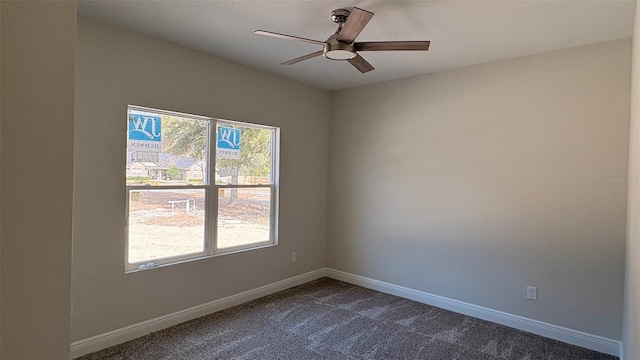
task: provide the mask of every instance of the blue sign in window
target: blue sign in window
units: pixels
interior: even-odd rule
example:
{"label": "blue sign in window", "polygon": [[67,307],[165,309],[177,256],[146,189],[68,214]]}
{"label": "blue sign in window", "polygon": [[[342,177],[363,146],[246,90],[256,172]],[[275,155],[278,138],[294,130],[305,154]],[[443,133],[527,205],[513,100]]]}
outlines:
{"label": "blue sign in window", "polygon": [[138,114],[129,114],[129,140],[139,140],[161,142],[161,117],[159,116],[144,115]]}
{"label": "blue sign in window", "polygon": [[217,137],[217,147],[221,149],[240,150],[240,143],[241,129],[237,129],[224,127],[219,127]]}

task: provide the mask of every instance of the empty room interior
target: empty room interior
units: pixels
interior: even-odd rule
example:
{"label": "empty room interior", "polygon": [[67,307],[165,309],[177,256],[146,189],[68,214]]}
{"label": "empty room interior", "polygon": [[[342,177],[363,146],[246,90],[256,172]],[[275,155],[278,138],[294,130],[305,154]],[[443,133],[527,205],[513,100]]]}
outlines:
{"label": "empty room interior", "polygon": [[[112,352],[112,358],[160,358],[159,336],[207,322],[211,333],[184,342],[163,358],[466,359],[533,359],[614,358],[640,360],[640,24],[636,1],[125,1],[0,1],[0,218],[0,359],[68,359]],[[458,324],[433,330],[432,315]],[[368,325],[356,335],[345,332],[357,322]],[[239,343],[250,350],[234,357],[230,349]],[[237,330],[245,340],[219,340]],[[482,343],[482,329],[499,334]],[[509,334],[509,345],[502,345],[499,333]]]}

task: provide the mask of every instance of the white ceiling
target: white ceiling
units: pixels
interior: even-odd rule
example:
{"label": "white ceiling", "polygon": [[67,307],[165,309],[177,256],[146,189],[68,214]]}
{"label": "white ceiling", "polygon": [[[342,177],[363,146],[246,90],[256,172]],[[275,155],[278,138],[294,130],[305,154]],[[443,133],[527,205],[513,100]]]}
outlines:
{"label": "white ceiling", "polygon": [[[631,0],[565,1],[385,1],[377,0],[275,1],[271,0],[251,1],[236,0],[230,1],[152,0],[144,1],[122,0],[80,0],[78,14],[208,53],[218,57],[272,73],[320,88],[334,90],[548,51],[632,36],[635,2]],[[430,40],[431,46],[428,52],[361,52],[362,56],[375,67],[374,71],[362,74],[345,61],[333,61],[318,57],[293,65],[283,66],[279,63],[322,49],[317,45],[253,35],[254,30],[265,30],[325,41],[337,28],[330,18],[331,10],[339,8],[350,8],[355,6],[371,11],[376,14],[355,41]]]}

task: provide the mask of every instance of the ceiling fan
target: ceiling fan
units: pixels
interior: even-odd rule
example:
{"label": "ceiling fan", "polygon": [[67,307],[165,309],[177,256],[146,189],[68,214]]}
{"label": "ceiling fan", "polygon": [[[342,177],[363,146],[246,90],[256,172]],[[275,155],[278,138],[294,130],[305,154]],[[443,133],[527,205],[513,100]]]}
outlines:
{"label": "ceiling fan", "polygon": [[367,24],[374,14],[369,11],[354,7],[351,11],[344,9],[337,9],[331,12],[331,17],[332,21],[338,24],[338,30],[325,41],[321,41],[260,30],[255,30],[255,34],[289,40],[296,40],[323,46],[323,49],[282,63],[281,65],[290,65],[322,55],[327,59],[336,60],[346,60],[362,73],[374,70],[373,66],[357,53],[359,51],[395,51],[402,50],[425,51],[429,49],[430,41],[392,41],[370,42],[353,42]]}

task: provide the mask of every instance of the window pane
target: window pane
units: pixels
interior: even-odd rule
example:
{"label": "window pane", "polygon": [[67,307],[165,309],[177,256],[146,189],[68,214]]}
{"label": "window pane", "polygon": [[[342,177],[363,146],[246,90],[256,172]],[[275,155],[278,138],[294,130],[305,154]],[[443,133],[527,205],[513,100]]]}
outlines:
{"label": "window pane", "polygon": [[216,184],[223,185],[242,185],[271,184],[272,146],[272,136],[273,130],[241,125],[220,123],[217,127],[216,156]]}
{"label": "window pane", "polygon": [[270,204],[271,192],[270,188],[224,188],[218,190],[218,219],[217,248],[227,248],[263,242],[271,240],[270,235]]}
{"label": "window pane", "polygon": [[152,190],[132,189],[129,193],[129,231],[128,235],[129,249],[129,263],[134,263],[161,258],[172,257],[204,251],[204,231],[205,193],[204,189]]}
{"label": "window pane", "polygon": [[128,114],[128,140],[126,178],[127,186],[149,185],[156,186],[170,185],[177,186],[192,184],[200,185],[206,183],[206,152],[208,132],[208,121],[181,117],[129,109]]}

